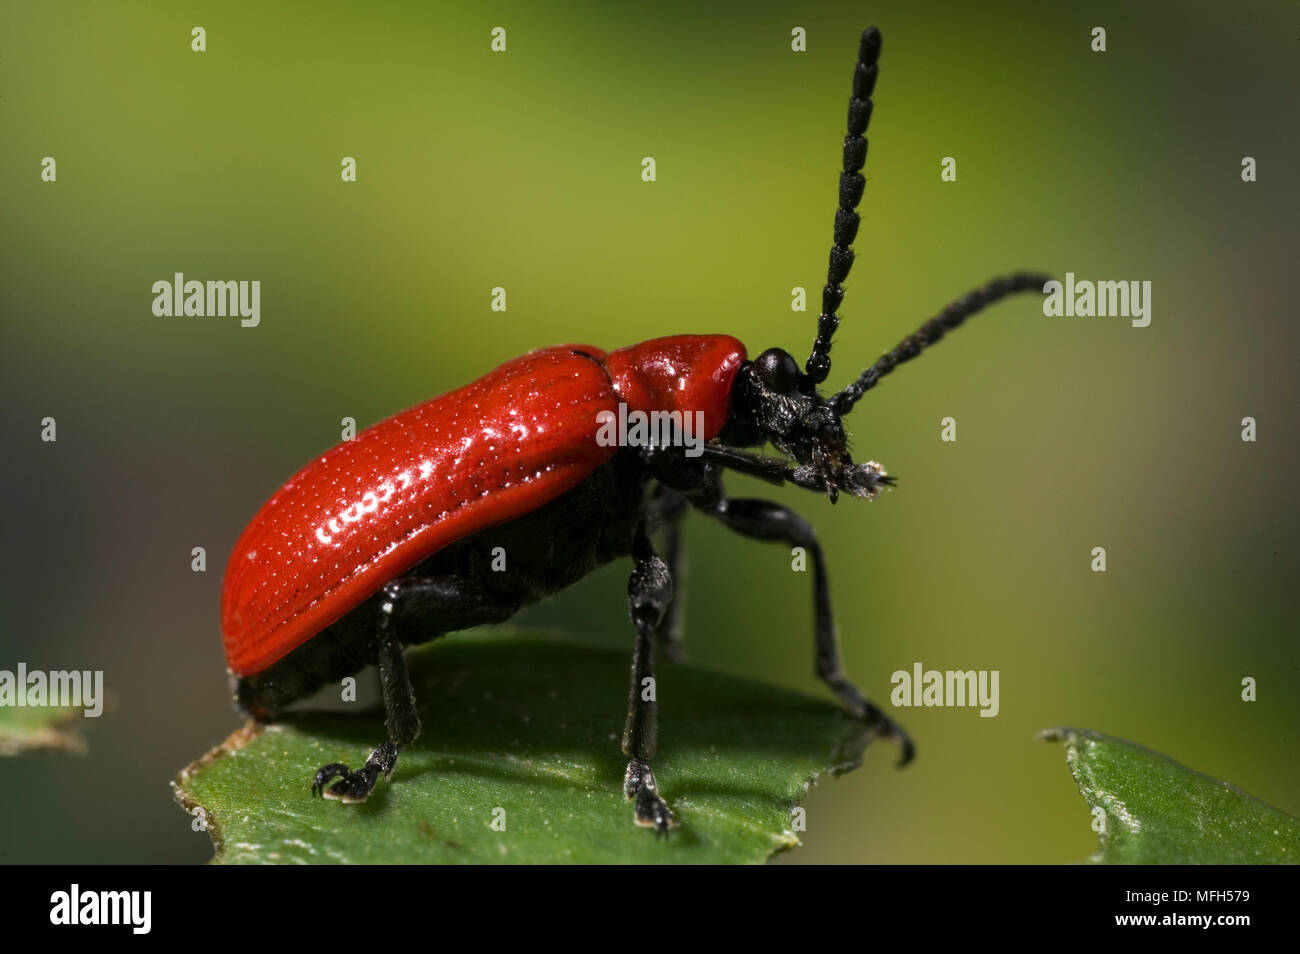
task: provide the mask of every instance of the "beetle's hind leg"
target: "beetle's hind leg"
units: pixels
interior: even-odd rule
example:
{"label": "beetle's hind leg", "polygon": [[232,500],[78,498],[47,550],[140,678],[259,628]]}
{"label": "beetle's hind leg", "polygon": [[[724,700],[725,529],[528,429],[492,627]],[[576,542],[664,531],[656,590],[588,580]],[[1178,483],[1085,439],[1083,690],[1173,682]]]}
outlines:
{"label": "beetle's hind leg", "polygon": [[[392,740],[388,740],[372,751],[361,769],[351,772],[345,763],[332,763],[321,768],[316,774],[312,789],[314,794],[341,801],[346,804],[364,802],[372,791],[380,774],[389,779],[396,763],[400,746]],[[342,776],[339,781],[325,789],[332,779]]]}
{"label": "beetle's hind leg", "polygon": [[311,792],[348,803],[364,802],[373,790],[380,776],[390,779],[400,751],[420,734],[422,727],[394,616],[417,612],[423,616],[421,629],[443,632],[506,620],[516,611],[518,603],[488,592],[464,577],[402,578],[386,585],[379,593],[377,631],[377,663],[386,715],[387,740],[373,750],[362,767],[354,771],[342,763],[330,763],[316,772]]}
{"label": "beetle's hind leg", "polygon": [[650,762],[657,749],[657,688],[654,681],[653,658],[655,635],[673,598],[673,581],[667,565],[654,551],[646,525],[642,522],[635,531],[632,553],[635,565],[628,584],[629,610],[637,631],[633,660],[628,714],[622,744],[623,753],[630,757],[624,780],[625,796],[634,802],[634,818],[637,825],[655,828],[660,835],[666,835],[675,820],[666,802],[660,795]]}
{"label": "beetle's hind leg", "polygon": [[[419,735],[421,728],[413,689],[393,619],[402,584],[394,583],[385,588],[379,614],[377,660],[386,715],[388,739],[372,751],[361,769],[352,772],[344,763],[332,763],[321,768],[316,774],[312,788],[313,793],[348,803],[364,802],[373,790],[380,775],[390,780],[401,747],[410,743]],[[329,784],[335,778],[341,776],[340,780]]]}

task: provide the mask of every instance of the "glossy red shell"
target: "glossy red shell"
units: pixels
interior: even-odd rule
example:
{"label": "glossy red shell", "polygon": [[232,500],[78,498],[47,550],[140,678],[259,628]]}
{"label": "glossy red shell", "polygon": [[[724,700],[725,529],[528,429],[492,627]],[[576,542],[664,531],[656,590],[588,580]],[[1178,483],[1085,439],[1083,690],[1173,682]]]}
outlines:
{"label": "glossy red shell", "polygon": [[534,352],[505,364],[471,384],[408,409],[359,433],[354,439],[338,445],[299,471],[258,511],[237,542],[227,568],[222,595],[222,629],[230,669],[241,677],[263,671],[364,601],[386,583],[455,540],[535,510],[580,483],[618,449],[597,444],[598,413],[616,410],[620,399],[633,409],[702,409],[712,438],[725,420],[731,383],[744,357],[743,345],[726,336],[675,336],[609,354],[587,345],[568,345]]}
{"label": "glossy red shell", "polygon": [[633,410],[703,412],[704,440],[715,438],[726,423],[732,382],[746,355],[744,346],[735,338],[719,335],[680,335],[655,339],[611,352],[604,361],[620,399]]}

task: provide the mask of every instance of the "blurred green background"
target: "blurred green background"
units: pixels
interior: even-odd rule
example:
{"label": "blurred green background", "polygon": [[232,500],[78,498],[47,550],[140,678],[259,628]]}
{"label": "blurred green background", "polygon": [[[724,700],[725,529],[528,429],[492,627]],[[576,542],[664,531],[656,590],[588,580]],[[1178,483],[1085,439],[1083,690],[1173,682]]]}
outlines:
{"label": "blurred green background", "polygon": [[[342,416],[368,424],[543,344],[587,340],[611,348],[672,332],[721,332],[806,355],[816,315],[791,313],[790,288],[805,285],[814,310],[824,276],[850,73],[860,29],[875,22],[885,35],[862,226],[830,383],[842,383],[952,298],[990,277],[1023,267],[1153,283],[1153,322],[1143,330],[1116,318],[1046,318],[1030,297],[997,307],[873,390],[849,418],[858,458],[882,460],[901,485],[877,501],[840,503],[731,478],[731,492],[787,500],[821,527],[849,672],[881,702],[896,668],[1000,669],[1001,715],[982,720],[973,709],[900,710],[920,753],[905,773],[881,746],[858,771],[813,789],[799,862],[1067,862],[1087,856],[1096,838],[1058,747],[1034,741],[1051,724],[1083,725],[1138,741],[1300,815],[1300,658],[1296,646],[1297,180],[1298,20],[1294,3],[1006,4],[576,4],[6,3],[0,4],[0,273],[4,525],[2,668],[104,668],[114,709],[88,728],[89,757],[28,756],[0,761],[0,859],[10,862],[205,861],[212,849],[171,801],[169,778],[240,722],[229,706],[217,611],[223,565],[243,524],[287,475],[338,440]],[[696,517],[688,520],[687,642],[695,662],[813,693],[809,579],[792,575],[785,548],[752,544]],[[613,566],[523,618],[631,650],[623,566]],[[262,323],[154,317],[151,285],[178,270],[195,279],[260,279]],[[1107,547],[1109,572],[1089,571],[1091,547]],[[58,443],[38,440],[43,416],[58,418]],[[1259,702],[1240,702],[1242,677],[1259,679]],[[507,27],[507,53],[489,51],[491,27]],[[207,547],[208,572],[190,572],[191,547]],[[357,158],[358,182],[340,182],[341,157]],[[508,312],[489,310],[492,287],[508,289]],[[207,29],[207,53],[190,52],[191,27]],[[957,158],[958,182],[940,182],[942,157]],[[1259,182],[1239,180],[1245,155],[1258,159]],[[958,442],[939,441],[944,416],[958,419]],[[1095,25],[1108,29],[1108,52],[1089,50]],[[1258,442],[1239,440],[1245,415],[1258,419]],[[57,158],[57,183],[40,181],[43,156]],[[641,157],[656,157],[658,181],[641,181]],[[794,26],[807,29],[807,53],[790,52]]]}

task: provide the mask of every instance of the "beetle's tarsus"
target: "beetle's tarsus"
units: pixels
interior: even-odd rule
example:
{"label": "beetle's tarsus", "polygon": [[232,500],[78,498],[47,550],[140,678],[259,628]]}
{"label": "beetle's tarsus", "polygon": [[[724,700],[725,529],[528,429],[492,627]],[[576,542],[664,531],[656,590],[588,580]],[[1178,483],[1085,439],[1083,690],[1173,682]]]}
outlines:
{"label": "beetle's tarsus", "polygon": [[[397,758],[399,746],[390,739],[372,751],[361,769],[353,771],[344,763],[332,763],[321,768],[316,774],[312,788],[312,794],[341,801],[345,804],[357,804],[365,801],[373,790],[381,773],[386,780],[390,780]],[[341,776],[340,780],[330,785],[331,780]]]}
{"label": "beetle's tarsus", "polygon": [[634,819],[637,826],[654,828],[657,837],[668,838],[670,829],[677,824],[675,819],[665,800],[656,794],[644,792],[637,796]]}
{"label": "beetle's tarsus", "polygon": [[900,750],[899,760],[894,764],[898,768],[903,768],[911,762],[915,755],[915,746],[907,732],[872,705],[868,704],[868,712],[859,717],[874,727],[873,738],[882,738],[898,746]]}
{"label": "beetle's tarsus", "polygon": [[655,829],[658,836],[667,838],[670,828],[678,826],[676,820],[665,800],[658,793],[656,780],[653,772],[649,765],[634,758],[629,764],[625,776],[624,790],[627,800],[635,800],[634,821],[636,825]]}
{"label": "beetle's tarsus", "polygon": [[904,767],[912,761],[915,755],[915,746],[907,732],[875,705],[867,700],[846,680],[842,680],[836,692],[844,700],[856,717],[872,728],[871,738],[883,738],[898,746],[900,750],[900,756],[896,764],[897,769]]}
{"label": "beetle's tarsus", "polygon": [[364,768],[356,771],[351,772],[324,792],[324,797],[338,800],[346,804],[357,804],[365,801],[373,790],[377,777],[377,773]]}

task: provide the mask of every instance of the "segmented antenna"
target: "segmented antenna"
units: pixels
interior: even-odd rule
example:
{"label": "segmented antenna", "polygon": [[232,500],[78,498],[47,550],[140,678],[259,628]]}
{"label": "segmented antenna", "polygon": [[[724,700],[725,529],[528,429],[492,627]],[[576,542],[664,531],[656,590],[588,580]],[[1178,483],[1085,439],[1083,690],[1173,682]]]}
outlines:
{"label": "segmented antenna", "polygon": [[848,276],[854,260],[854,254],[850,246],[857,234],[860,218],[856,210],[863,195],[865,180],[860,171],[864,164],[868,146],[865,134],[873,108],[872,95],[878,72],[877,62],[881,49],[881,34],[877,28],[869,27],[863,33],[853,80],[853,90],[848,109],[847,133],[843,145],[843,164],[839,182],[839,205],[835,215],[832,248],[830,252],[827,282],[823,290],[822,312],[813,348],[805,366],[806,373],[816,385],[825,380],[829,372],[831,340],[839,322],[837,311],[845,294],[842,284]]}
{"label": "segmented antenna", "polygon": [[853,383],[830,399],[831,406],[840,417],[847,414],[858,400],[882,378],[900,364],[917,356],[927,347],[936,343],[950,330],[957,328],[970,316],[1012,294],[1027,291],[1042,291],[1050,276],[1032,273],[1019,273],[996,279],[949,304],[939,315],[927,322],[897,345],[893,350],[884,354]]}

